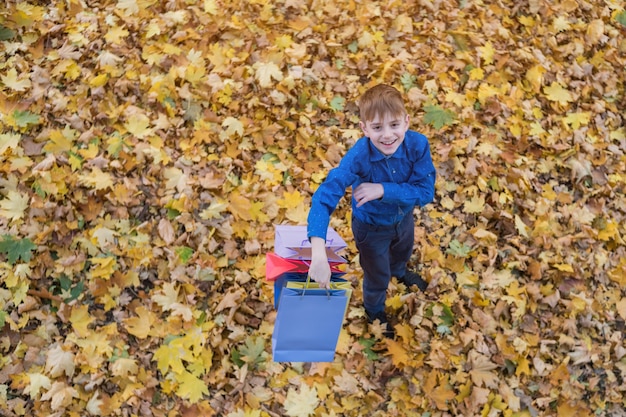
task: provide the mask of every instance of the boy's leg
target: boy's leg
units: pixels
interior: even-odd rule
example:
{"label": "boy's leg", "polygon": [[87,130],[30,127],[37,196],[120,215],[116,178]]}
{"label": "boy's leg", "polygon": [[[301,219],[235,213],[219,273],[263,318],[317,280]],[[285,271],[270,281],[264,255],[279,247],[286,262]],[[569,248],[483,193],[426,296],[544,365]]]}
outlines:
{"label": "boy's leg", "polygon": [[398,224],[396,228],[397,234],[391,242],[390,251],[390,265],[391,275],[400,278],[405,276],[407,269],[407,265],[413,252],[414,244],[414,218],[411,213],[404,218],[402,222]]}
{"label": "boy's leg", "polygon": [[390,262],[390,245],[396,231],[392,228],[380,230],[380,229],[363,223],[353,218],[352,225],[354,238],[359,253],[360,265],[364,272],[363,287],[363,300],[366,311],[371,317],[384,311],[385,307],[386,292],[391,277]]}

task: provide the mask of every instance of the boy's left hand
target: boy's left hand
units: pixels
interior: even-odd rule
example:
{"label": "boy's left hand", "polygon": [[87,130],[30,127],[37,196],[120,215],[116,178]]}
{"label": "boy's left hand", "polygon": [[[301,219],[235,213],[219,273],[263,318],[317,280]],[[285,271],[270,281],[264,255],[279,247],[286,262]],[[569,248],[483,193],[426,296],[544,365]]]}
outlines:
{"label": "boy's left hand", "polygon": [[366,203],[370,201],[379,199],[383,197],[384,193],[384,188],[382,184],[376,183],[361,183],[353,192],[353,197],[357,202],[357,207],[359,207]]}

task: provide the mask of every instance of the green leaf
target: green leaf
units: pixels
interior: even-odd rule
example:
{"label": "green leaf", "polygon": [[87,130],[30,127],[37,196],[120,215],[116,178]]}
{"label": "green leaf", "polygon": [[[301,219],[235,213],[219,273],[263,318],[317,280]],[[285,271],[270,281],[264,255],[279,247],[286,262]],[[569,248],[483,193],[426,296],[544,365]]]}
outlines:
{"label": "green leaf", "polygon": [[231,360],[237,367],[242,368],[245,363],[241,358],[241,354],[237,349],[233,349],[231,352]]}
{"label": "green leaf", "polygon": [[425,113],[424,118],[424,122],[431,125],[436,129],[440,129],[444,126],[450,125],[454,123],[456,119],[455,113],[449,110],[440,107],[435,105],[427,105],[424,107]]}
{"label": "green leaf", "polygon": [[466,258],[469,254],[471,252],[472,248],[464,243],[459,242],[458,240],[454,239],[450,243],[446,253],[460,258]]}
{"label": "green leaf", "polygon": [[0,41],[4,41],[9,40],[15,37],[15,32],[10,29],[5,27],[2,25],[0,25]]}
{"label": "green leaf", "polygon": [[408,73],[405,73],[401,76],[400,81],[405,91],[407,91],[414,87],[417,79],[416,76]]}
{"label": "green leaf", "polygon": [[15,122],[18,127],[26,127],[30,124],[32,125],[36,125],[40,123],[40,116],[36,114],[32,113],[28,111],[23,111],[15,110],[12,115]]}
{"label": "green leaf", "polygon": [[0,311],[0,328],[3,328],[5,324],[6,320],[6,318],[8,315],[6,311]]}
{"label": "green leaf", "polygon": [[343,111],[345,105],[346,99],[340,96],[334,96],[330,103],[330,107],[335,111]]}
{"label": "green leaf", "polygon": [[32,256],[32,251],[38,247],[29,239],[15,239],[9,235],[4,235],[2,241],[0,241],[0,252],[6,254],[8,257],[8,261],[11,265],[15,264],[17,260],[21,258],[24,262],[29,262]]}
{"label": "green leaf", "polygon": [[249,336],[245,341],[245,345],[240,350],[241,358],[244,362],[255,365],[265,361],[263,355],[265,351],[265,341],[260,337],[253,338]]}
{"label": "green leaf", "polygon": [[192,248],[185,246],[181,246],[183,247],[176,247],[175,251],[181,261],[185,264],[190,260],[194,253],[194,251]]}
{"label": "green leaf", "polygon": [[621,24],[622,26],[626,27],[626,11],[621,11],[621,12],[617,14],[615,18],[617,22]]}
{"label": "green leaf", "polygon": [[369,360],[379,360],[379,355],[371,348],[376,344],[376,340],[374,338],[368,339],[361,337],[359,340],[359,345],[360,343],[363,347],[363,351],[366,356]]}

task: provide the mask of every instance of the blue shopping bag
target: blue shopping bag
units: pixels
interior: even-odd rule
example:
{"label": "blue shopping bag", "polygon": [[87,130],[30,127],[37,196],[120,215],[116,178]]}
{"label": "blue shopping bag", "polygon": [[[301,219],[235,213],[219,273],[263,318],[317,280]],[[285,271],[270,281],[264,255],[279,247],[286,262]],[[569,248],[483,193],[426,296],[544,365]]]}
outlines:
{"label": "blue shopping bag", "polygon": [[[277,310],[279,305],[281,292],[284,287],[286,287],[288,282],[293,282],[306,283],[308,278],[308,272],[288,272],[280,275],[274,280],[274,306]],[[348,281],[340,277],[346,273],[343,272],[337,272],[331,274],[331,286],[335,283],[348,283]]]}
{"label": "blue shopping bag", "polygon": [[332,362],[334,357],[348,302],[345,290],[307,289],[285,288],[281,290],[279,306],[272,337],[272,348],[273,360],[277,362]]}

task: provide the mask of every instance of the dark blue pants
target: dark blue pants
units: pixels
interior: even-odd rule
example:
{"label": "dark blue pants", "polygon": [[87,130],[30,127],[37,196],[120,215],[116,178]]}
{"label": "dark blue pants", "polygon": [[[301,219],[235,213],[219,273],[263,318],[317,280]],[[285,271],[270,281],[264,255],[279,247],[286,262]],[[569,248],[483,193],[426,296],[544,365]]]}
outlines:
{"label": "dark blue pants", "polygon": [[353,217],[352,224],[353,233],[359,254],[360,264],[364,272],[363,287],[363,300],[366,311],[371,315],[378,313],[385,309],[386,292],[392,276],[401,277],[405,276],[407,264],[413,251],[414,241],[414,221],[413,214],[409,213],[401,222],[394,226],[383,227],[366,224]]}

